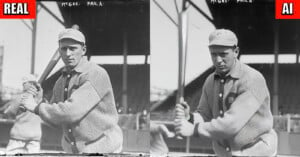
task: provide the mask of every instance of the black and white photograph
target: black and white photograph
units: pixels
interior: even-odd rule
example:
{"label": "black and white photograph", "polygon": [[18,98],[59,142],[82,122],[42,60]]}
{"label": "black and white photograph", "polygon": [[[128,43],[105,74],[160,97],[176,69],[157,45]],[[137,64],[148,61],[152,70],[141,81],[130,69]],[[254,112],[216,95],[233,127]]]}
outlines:
{"label": "black and white photograph", "polygon": [[[207,0],[203,1],[191,0],[176,0],[172,1],[156,0],[151,0],[151,20],[150,24],[151,40],[151,76],[150,139],[150,154],[154,156],[220,156],[224,157],[237,156],[299,156],[300,122],[299,75],[299,48],[300,42],[299,26],[300,19],[290,19],[293,13],[297,14],[297,5],[295,1],[288,2],[276,0]],[[277,18],[276,12],[278,8],[283,11],[278,14],[286,19]]]}
{"label": "black and white photograph", "polygon": [[246,156],[293,157],[300,156],[300,99],[298,95],[300,88],[300,3],[296,0],[61,0],[6,0],[0,2],[0,156],[129,156],[174,157],[189,156],[218,156],[223,157]]}
{"label": "black and white photograph", "polygon": [[149,119],[150,93],[150,6],[149,0],[125,0],[81,1],[36,1],[36,19],[0,19],[0,61],[0,79],[1,91],[0,122],[0,149],[1,155],[49,155],[53,156],[68,155],[99,155],[104,154],[126,156],[143,156],[149,155],[150,141],[149,129],[150,123]]}

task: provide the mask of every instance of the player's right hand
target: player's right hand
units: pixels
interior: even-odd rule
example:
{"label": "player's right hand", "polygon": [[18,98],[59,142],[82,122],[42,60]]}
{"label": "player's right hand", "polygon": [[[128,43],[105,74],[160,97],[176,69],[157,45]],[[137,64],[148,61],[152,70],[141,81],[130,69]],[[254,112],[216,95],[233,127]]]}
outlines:
{"label": "player's right hand", "polygon": [[189,122],[185,119],[176,119],[175,122],[175,131],[177,135],[182,136],[192,136],[194,132],[195,125]]}

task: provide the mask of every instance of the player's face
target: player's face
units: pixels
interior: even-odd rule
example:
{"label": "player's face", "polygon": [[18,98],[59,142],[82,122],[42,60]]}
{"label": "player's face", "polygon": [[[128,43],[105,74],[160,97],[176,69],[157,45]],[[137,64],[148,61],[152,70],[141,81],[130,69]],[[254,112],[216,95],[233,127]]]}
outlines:
{"label": "player's face", "polygon": [[214,65],[216,69],[216,72],[223,75],[228,73],[234,65],[236,59],[238,55],[239,50],[238,47],[219,46],[212,46],[210,47],[209,47],[211,55],[212,60]]}
{"label": "player's face", "polygon": [[85,53],[86,51],[86,47],[79,43],[71,39],[64,39],[59,42],[59,51],[63,61],[67,67],[72,69],[77,66],[80,61],[82,57]]}

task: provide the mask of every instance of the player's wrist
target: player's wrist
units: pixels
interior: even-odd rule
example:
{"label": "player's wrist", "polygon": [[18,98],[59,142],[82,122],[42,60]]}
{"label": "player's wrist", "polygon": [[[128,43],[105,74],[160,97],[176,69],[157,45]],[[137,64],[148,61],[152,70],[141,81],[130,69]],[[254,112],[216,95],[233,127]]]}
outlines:
{"label": "player's wrist", "polygon": [[38,104],[34,102],[35,103],[33,103],[29,106],[25,106],[27,110],[33,113],[34,113],[34,111],[36,107]]}
{"label": "player's wrist", "polygon": [[39,115],[39,105],[38,105],[34,108],[33,113],[35,113],[37,115]]}
{"label": "player's wrist", "polygon": [[194,115],[191,113],[189,113],[187,118],[188,122],[189,122],[193,124],[194,122]]}
{"label": "player's wrist", "polygon": [[197,136],[199,135],[199,131],[198,130],[200,123],[196,123],[194,127],[194,133],[193,134]]}
{"label": "player's wrist", "polygon": [[44,100],[42,96],[37,97],[35,98],[35,102],[39,105],[40,103],[44,102]]}
{"label": "player's wrist", "polygon": [[36,113],[34,114],[39,115],[39,109],[41,104],[45,102],[44,101],[40,101],[42,102],[38,103],[36,107],[34,108],[33,113]]}

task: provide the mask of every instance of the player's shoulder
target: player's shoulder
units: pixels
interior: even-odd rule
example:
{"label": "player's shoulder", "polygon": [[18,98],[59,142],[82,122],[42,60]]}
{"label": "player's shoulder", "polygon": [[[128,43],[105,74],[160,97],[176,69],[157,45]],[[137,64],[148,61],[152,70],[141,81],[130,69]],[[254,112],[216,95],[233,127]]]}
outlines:
{"label": "player's shoulder", "polygon": [[206,79],[204,83],[204,85],[205,87],[213,85],[213,83],[215,79],[215,72],[214,72],[210,74],[209,75]]}
{"label": "player's shoulder", "polygon": [[265,79],[262,73],[256,69],[252,67],[249,65],[242,63],[242,69],[244,77],[245,78],[253,80],[258,80],[265,81]]}
{"label": "player's shoulder", "polygon": [[214,80],[216,73],[214,72],[210,74],[209,75],[206,79],[206,82],[209,82]]}
{"label": "player's shoulder", "polygon": [[104,67],[93,62],[89,62],[89,67],[87,72],[86,70],[86,72],[83,76],[87,77],[85,78],[87,79],[91,81],[91,82],[95,81],[104,80],[102,79],[109,80],[110,77],[108,72],[107,71]]}
{"label": "player's shoulder", "polygon": [[107,74],[107,72],[105,68],[100,65],[93,62],[89,62],[89,70],[88,71],[92,73],[96,73]]}

